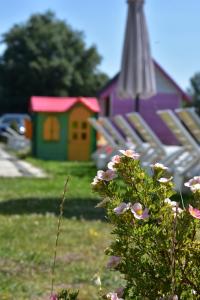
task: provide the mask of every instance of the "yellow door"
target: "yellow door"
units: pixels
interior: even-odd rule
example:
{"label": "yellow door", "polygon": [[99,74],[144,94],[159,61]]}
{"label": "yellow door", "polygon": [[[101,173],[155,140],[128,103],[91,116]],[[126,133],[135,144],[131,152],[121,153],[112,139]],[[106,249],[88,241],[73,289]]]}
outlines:
{"label": "yellow door", "polygon": [[68,160],[86,161],[90,159],[90,126],[88,122],[88,118],[91,116],[91,112],[86,108],[83,106],[76,106],[71,110],[69,118],[68,139]]}

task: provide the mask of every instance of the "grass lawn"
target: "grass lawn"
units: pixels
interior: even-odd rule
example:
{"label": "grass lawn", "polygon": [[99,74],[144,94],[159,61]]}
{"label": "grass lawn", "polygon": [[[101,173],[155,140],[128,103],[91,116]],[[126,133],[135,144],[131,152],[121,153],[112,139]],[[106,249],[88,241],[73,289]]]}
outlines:
{"label": "grass lawn", "polygon": [[116,273],[108,272],[105,267],[108,258],[104,255],[104,250],[109,243],[110,235],[110,226],[105,222],[103,210],[94,208],[98,201],[97,196],[92,193],[90,183],[97,172],[92,163],[50,162],[28,159],[33,163],[43,168],[50,177],[45,179],[21,178],[0,178],[0,300],[8,300],[48,299],[51,286],[51,268],[53,257],[60,201],[65,181],[68,175],[70,179],[66,199],[57,256],[58,256],[56,268],[55,290],[65,287],[80,289],[80,300],[98,300],[98,290],[92,279],[97,272],[101,275],[103,287],[108,290],[118,286],[119,279]]}

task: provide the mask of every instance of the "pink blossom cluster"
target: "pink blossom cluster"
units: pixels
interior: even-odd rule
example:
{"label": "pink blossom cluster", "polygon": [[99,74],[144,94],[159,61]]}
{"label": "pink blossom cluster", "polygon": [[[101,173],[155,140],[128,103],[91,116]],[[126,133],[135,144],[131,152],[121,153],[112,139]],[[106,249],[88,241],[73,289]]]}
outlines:
{"label": "pink blossom cluster", "polygon": [[115,292],[109,292],[106,296],[107,299],[112,300],[124,300],[120,297],[123,297],[124,292],[124,288],[122,287],[118,287],[120,288],[117,288]]}
{"label": "pink blossom cluster", "polygon": [[115,292],[111,292],[107,294],[106,297],[107,299],[112,300],[123,300],[123,299],[118,297],[121,297]]}
{"label": "pink blossom cluster", "polygon": [[174,214],[175,217],[176,215],[182,213],[183,211],[179,206],[178,202],[174,201],[172,201],[168,198],[167,197],[164,201],[165,203],[171,206],[172,210],[172,211]]}
{"label": "pink blossom cluster", "polygon": [[[190,190],[194,193],[195,193],[199,191],[200,191],[200,176],[195,176],[188,181],[189,182],[184,183],[185,186],[190,188]],[[189,206],[189,212],[191,215],[192,216],[197,219],[200,219],[200,210],[196,208],[193,208],[190,204]]]}
{"label": "pink blossom cluster", "polygon": [[113,156],[111,160],[108,164],[108,169],[112,170],[116,170],[115,165],[120,163],[120,161],[121,157],[118,155],[114,155],[116,156]]}
{"label": "pink blossom cluster", "polygon": [[[116,170],[116,164],[120,164],[121,156],[117,155],[114,156],[113,156],[111,160],[108,164],[108,170],[105,171],[101,170],[98,171],[96,176],[94,178],[92,183],[90,183],[94,186],[96,185],[101,181],[106,181],[108,182],[112,180],[117,177]],[[137,159],[141,156],[139,154],[130,149],[128,150],[119,150],[120,154],[121,153],[125,156],[133,159]]]}
{"label": "pink blossom cluster", "polygon": [[99,170],[93,180],[92,185],[96,185],[97,184],[101,181],[106,181],[108,182],[112,180],[117,177],[117,176],[116,172],[112,170],[108,170],[104,171],[103,170]]}
{"label": "pink blossom cluster", "polygon": [[194,176],[193,178],[188,181],[189,182],[184,183],[185,186],[190,188],[190,190],[194,193],[198,191],[200,191],[200,176]]}

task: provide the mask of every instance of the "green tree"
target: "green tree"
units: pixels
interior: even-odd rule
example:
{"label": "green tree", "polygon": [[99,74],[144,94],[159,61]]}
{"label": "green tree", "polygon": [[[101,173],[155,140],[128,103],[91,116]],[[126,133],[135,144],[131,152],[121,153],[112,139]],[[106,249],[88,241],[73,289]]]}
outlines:
{"label": "green tree", "polygon": [[11,101],[13,106],[17,106],[22,108],[27,107],[27,103],[31,95],[67,96],[95,96],[96,93],[102,86],[108,78],[107,75],[101,72],[97,68],[101,61],[101,56],[99,55],[95,46],[87,48],[84,39],[83,33],[72,29],[66,22],[57,19],[53,13],[49,11],[43,14],[38,14],[32,15],[26,23],[13,26],[9,31],[3,35],[2,41],[6,47],[4,52],[0,58],[0,81],[3,87],[3,95],[7,102]]}
{"label": "green tree", "polygon": [[191,94],[193,102],[194,107],[195,106],[198,113],[200,116],[200,73],[196,73],[190,80],[190,84],[191,86],[189,90],[190,95]]}

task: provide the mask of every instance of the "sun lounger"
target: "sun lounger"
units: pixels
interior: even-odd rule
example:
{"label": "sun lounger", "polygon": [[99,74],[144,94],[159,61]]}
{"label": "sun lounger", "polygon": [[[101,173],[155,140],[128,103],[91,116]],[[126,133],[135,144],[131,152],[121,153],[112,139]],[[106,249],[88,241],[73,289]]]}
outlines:
{"label": "sun lounger", "polygon": [[105,167],[107,163],[110,159],[117,151],[119,149],[119,145],[115,142],[111,134],[107,131],[106,130],[98,120],[94,118],[89,118],[88,120],[92,127],[103,136],[107,143],[106,145],[101,147],[95,151],[92,155],[92,159],[93,159],[98,169],[101,169]]}
{"label": "sun lounger", "polygon": [[155,155],[155,161],[164,163],[166,165],[170,167],[178,156],[180,156],[183,151],[183,149],[179,147],[175,146],[166,146],[162,144],[162,143],[150,127],[141,116],[140,114],[135,112],[136,113],[131,113],[127,114],[127,117],[136,129],[140,135],[144,140],[147,143],[154,149]]}
{"label": "sun lounger", "polygon": [[111,147],[116,148],[118,147],[113,138],[104,128],[98,120],[94,118],[89,118],[88,120],[89,122],[93,127],[96,131],[103,135],[103,136],[107,142]]}
{"label": "sun lounger", "polygon": [[194,170],[199,163],[200,159],[200,148],[196,141],[194,139],[189,133],[175,114],[170,110],[160,110],[162,111],[157,111],[158,114],[172,132],[174,134],[176,138],[185,150],[185,156],[180,165],[176,167],[176,175],[180,177],[179,178],[182,182],[184,177],[190,176],[192,176],[188,174],[192,174]]}
{"label": "sun lounger", "polygon": [[188,129],[193,136],[197,141],[199,144],[200,142],[200,118],[195,111],[196,110],[192,107],[193,108],[188,108],[182,109],[184,108],[176,109],[175,112],[176,112],[178,116],[184,124]]}
{"label": "sun lounger", "polygon": [[125,150],[127,141],[126,140],[122,135],[114,126],[112,122],[109,118],[105,117],[100,117],[99,120],[104,128],[107,130],[114,140],[116,144],[120,146],[123,150],[124,148]]}
{"label": "sun lounger", "polygon": [[130,145],[132,145],[136,152],[140,153],[141,157],[141,158],[143,161],[147,160],[146,157],[150,151],[153,155],[153,150],[149,145],[149,144],[143,142],[143,141],[137,134],[133,128],[128,122],[122,115],[117,115],[114,117],[114,121],[117,126],[126,137],[126,138],[130,143]]}

